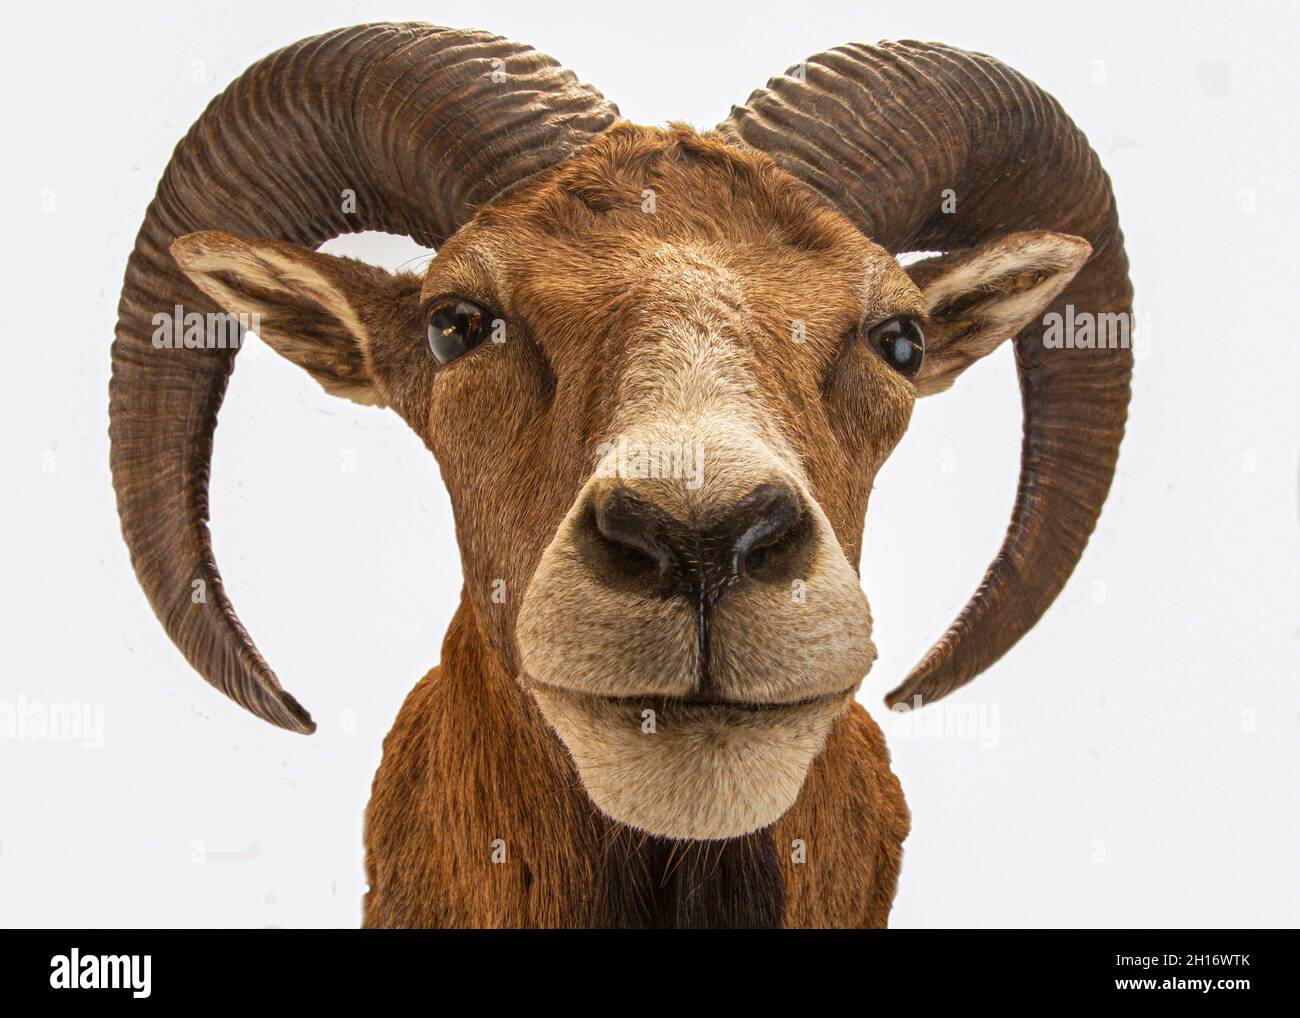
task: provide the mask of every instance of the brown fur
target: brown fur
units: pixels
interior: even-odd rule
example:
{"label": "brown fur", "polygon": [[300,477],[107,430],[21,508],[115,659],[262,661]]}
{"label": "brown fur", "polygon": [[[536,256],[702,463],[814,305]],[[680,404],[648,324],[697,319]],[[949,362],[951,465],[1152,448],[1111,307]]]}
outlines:
{"label": "brown fur", "polygon": [[[517,627],[530,582],[593,471],[595,447],[619,427],[628,408],[663,398],[642,376],[659,371],[665,334],[699,333],[720,350],[739,416],[750,407],[750,427],[823,515],[822,544],[856,568],[872,479],[906,428],[918,390],[863,342],[857,327],[903,313],[923,317],[942,348],[940,388],[1042,306],[1021,299],[1030,287],[1049,300],[1077,266],[1078,245],[1026,237],[980,248],[1000,284],[970,274],[971,257],[926,267],[924,294],[895,260],[767,158],[679,127],[663,130],[619,124],[574,158],[479,214],[443,247],[419,286],[421,302],[451,293],[482,303],[508,321],[508,339],[439,368],[425,349],[413,276],[386,277],[355,263],[212,233],[183,238],[172,248],[189,276],[230,311],[260,310],[268,342],[339,392],[396,409],[436,453],[452,498],[466,586],[439,665],[409,695],[388,738],[367,816],[367,926],[583,926],[621,920],[635,924],[770,925],[778,911],[789,926],[884,926],[896,883],[909,816],[879,730],[857,703],[835,719],[792,807],[770,829],[725,843],[671,846],[613,823],[592,804],[568,754],[525,687]],[[763,678],[753,699],[797,699],[766,680],[790,661],[820,659],[808,635],[762,640],[776,607],[737,599],[729,623],[738,645],[734,682]],[[632,667],[623,634],[610,630],[608,672]],[[980,301],[926,297],[951,282],[955,271]],[[537,639],[558,640],[564,620],[548,619]],[[736,492],[754,480],[749,467],[735,478]],[[804,341],[790,342],[794,319],[803,321]],[[860,681],[861,672],[842,676],[837,690]],[[821,609],[848,612],[847,602],[830,600]],[[642,210],[647,190],[656,197],[653,214]],[[686,904],[701,885],[710,901]]]}

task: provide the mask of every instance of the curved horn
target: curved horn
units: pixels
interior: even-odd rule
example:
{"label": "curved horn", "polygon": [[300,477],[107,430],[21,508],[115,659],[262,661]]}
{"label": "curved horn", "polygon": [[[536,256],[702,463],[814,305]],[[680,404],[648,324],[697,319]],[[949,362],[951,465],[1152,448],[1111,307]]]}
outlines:
{"label": "curved horn", "polygon": [[[734,110],[718,129],[728,140],[766,152],[782,167],[828,199],[871,238],[890,251],[953,249],[1018,230],[1045,229],[1085,237],[1095,252],[1053,307],[1097,315],[1130,311],[1132,292],[1110,182],[1085,138],[1052,97],[991,57],[939,45],[910,42],[842,46],[798,65]],[[885,702],[933,701],[968,682],[1000,657],[1040,618],[1065,584],[1082,553],[1110,487],[1126,417],[1132,361],[1130,349],[1048,349],[1040,322],[1021,331],[1015,346],[1025,414],[1019,491],[1005,541],[976,592],[951,627]],[[944,189],[952,189],[957,211],[943,213]]]}
{"label": "curved horn", "polygon": [[[182,275],[168,251],[175,237],[201,230],[222,230],[254,238],[272,238],[314,247],[339,234],[373,229],[404,234],[429,247],[443,243],[482,204],[573,153],[617,118],[617,109],[545,55],[494,35],[417,25],[376,24],[349,28],[296,43],[256,63],[216,98],[176,148],[142,224],[126,274],[112,356],[110,399],[111,466],[123,531],[139,581],[172,640],[207,681],[256,715],[295,732],[315,730],[309,714],[281,687],[238,619],[225,593],[210,546],[207,485],[215,424],[235,356],[233,350],[154,348],[154,316],[178,305],[204,313],[220,310]],[[344,189],[354,191],[356,213],[342,212]]]}

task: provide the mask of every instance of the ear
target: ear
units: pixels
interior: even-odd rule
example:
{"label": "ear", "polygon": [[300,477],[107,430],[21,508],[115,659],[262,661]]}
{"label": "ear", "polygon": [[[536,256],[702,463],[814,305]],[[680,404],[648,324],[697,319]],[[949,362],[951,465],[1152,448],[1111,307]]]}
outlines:
{"label": "ear", "polygon": [[[250,316],[250,330],[283,356],[306,370],[327,392],[370,405],[390,405],[390,392],[376,363],[377,344],[394,321],[418,315],[420,281],[415,275],[390,273],[356,260],[320,254],[291,244],[274,241],[246,241],[224,232],[206,231],[177,238],[169,249],[185,275],[229,314]],[[410,311],[410,315],[396,314],[398,308]]]}
{"label": "ear", "polygon": [[1049,306],[1089,258],[1092,249],[1088,242],[1075,236],[1044,231],[1013,233],[977,248],[963,249],[914,263],[906,269],[923,294],[928,312],[925,359],[915,382],[919,396],[945,391],[968,366],[992,351],[1006,339],[1016,335]]}

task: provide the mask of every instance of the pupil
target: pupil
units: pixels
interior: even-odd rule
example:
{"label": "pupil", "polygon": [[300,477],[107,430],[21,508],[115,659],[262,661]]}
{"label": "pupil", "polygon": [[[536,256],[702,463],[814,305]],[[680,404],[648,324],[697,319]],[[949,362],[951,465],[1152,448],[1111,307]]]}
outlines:
{"label": "pupil", "polygon": [[894,339],[893,344],[893,358],[897,364],[904,365],[911,361],[913,349],[911,339],[907,336],[901,336]]}

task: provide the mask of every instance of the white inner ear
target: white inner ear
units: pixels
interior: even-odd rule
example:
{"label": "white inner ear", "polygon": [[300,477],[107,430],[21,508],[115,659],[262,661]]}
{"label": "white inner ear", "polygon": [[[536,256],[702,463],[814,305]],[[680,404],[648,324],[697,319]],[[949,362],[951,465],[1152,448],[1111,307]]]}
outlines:
{"label": "white inner ear", "polygon": [[1041,282],[1018,294],[990,301],[988,305],[979,308],[980,327],[977,345],[981,353],[986,353],[1005,339],[1019,332],[1031,318],[1046,308],[1073,276],[1072,272],[1057,271],[1045,277]]}
{"label": "white inner ear", "polygon": [[368,332],[350,303],[331,283],[306,265],[283,256],[273,251],[259,251],[256,256],[271,266],[278,274],[278,280],[268,280],[279,285],[281,289],[292,288],[304,298],[317,304],[342,323],[360,341],[363,350],[368,351],[370,339]]}
{"label": "white inner ear", "polygon": [[[254,299],[240,289],[241,285],[249,284],[268,291],[289,294],[298,302],[317,305],[322,311],[338,320],[356,339],[367,370],[373,376],[368,332],[345,296],[326,278],[309,265],[271,249],[224,242],[198,249],[192,244],[183,255],[182,266],[192,281],[228,313],[254,316],[257,338],[286,358],[306,368],[328,392],[364,405],[382,405],[378,390],[372,384],[356,385],[343,383],[315,371],[305,362],[315,349],[312,344],[302,342],[291,332],[278,328],[276,320],[278,305]],[[236,279],[232,287],[218,277],[221,273]]]}
{"label": "white inner ear", "polygon": [[222,245],[219,249],[204,250],[187,258],[184,267],[195,283],[228,312],[258,314],[269,331],[274,330],[275,308],[254,300],[217,278],[217,274],[223,273],[266,290],[293,294],[304,303],[314,303],[340,322],[364,343],[368,343],[368,332],[348,301],[329,281],[307,265],[270,249],[245,246]]}
{"label": "white inner ear", "polygon": [[1022,293],[990,301],[990,321],[1008,321],[1018,316],[1028,317],[1042,303],[1049,301],[1063,288],[1088,258],[1092,247],[1080,238],[1057,234],[1039,234],[1029,238],[1009,238],[1006,242],[977,250],[970,258],[930,281],[923,294],[930,311],[954,297],[993,285],[998,279],[1027,272],[1047,273],[1042,281]]}

